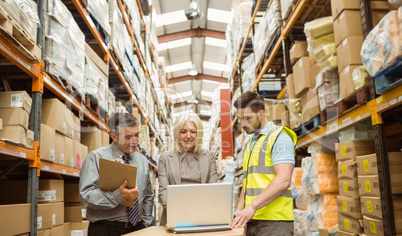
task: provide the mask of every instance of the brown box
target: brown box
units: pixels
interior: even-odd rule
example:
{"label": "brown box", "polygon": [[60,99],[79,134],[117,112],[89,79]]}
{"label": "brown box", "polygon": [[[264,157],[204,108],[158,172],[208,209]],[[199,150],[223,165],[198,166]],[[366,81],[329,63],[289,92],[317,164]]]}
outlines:
{"label": "brown box", "polygon": [[62,236],[60,235],[66,236],[66,234],[64,234],[64,225],[62,224],[57,226],[56,226],[51,229],[50,236]]}
{"label": "brown box", "polygon": [[103,131],[102,132],[102,147],[107,146],[110,144],[109,134],[107,132]]}
{"label": "brown box", "polygon": [[341,143],[335,143],[336,160],[338,161],[351,160],[356,160],[356,156],[358,156],[370,154],[375,152],[375,148],[374,141],[367,141],[354,140],[350,141]]}
{"label": "brown box", "polygon": [[81,231],[83,235],[86,235],[87,230],[88,232],[89,221],[81,221],[83,222],[78,222],[70,223],[71,229],[72,234],[74,230],[74,233],[79,234]]}
{"label": "brown box", "polygon": [[354,84],[352,74],[354,70],[360,66],[361,65],[349,65],[351,66],[347,66],[339,75],[339,95],[340,99],[345,99],[355,91],[354,86]]}
{"label": "brown box", "polygon": [[30,97],[26,91],[9,91],[5,92],[0,92],[0,108],[14,108],[21,107],[30,114],[32,101],[31,97]]}
{"label": "brown box", "polygon": [[98,55],[86,42],[85,45],[85,54],[105,75],[108,75],[109,73],[109,68],[108,66]]}
{"label": "brown box", "polygon": [[57,99],[43,99],[42,102],[42,115],[41,122],[53,128],[61,133],[65,135],[67,134],[67,128],[66,117],[68,117],[69,113],[65,111],[67,111],[66,106],[62,102]]}
{"label": "brown box", "polygon": [[88,152],[90,152],[99,148],[102,147],[102,131],[96,128],[84,128],[86,129],[82,130],[81,137],[81,143],[87,146],[88,148]]}
{"label": "brown box", "polygon": [[320,66],[317,64],[312,64],[311,60],[310,62],[311,67],[310,70],[311,87],[312,88],[314,88],[316,85],[316,78],[320,72],[321,70]]}
{"label": "brown box", "polygon": [[352,65],[362,65],[362,60],[360,54],[361,49],[363,42],[363,37],[361,36],[350,36],[352,37],[347,37],[337,46],[338,66],[338,72],[342,72],[347,66]]}
{"label": "brown box", "polygon": [[79,183],[75,183],[65,182],[64,187],[64,201],[67,203],[80,203],[79,194]]}
{"label": "brown box", "polygon": [[319,231],[319,236],[329,236],[329,231],[327,229],[319,228],[318,233]]}
{"label": "brown box", "polygon": [[339,230],[337,232],[337,236],[360,236],[360,234],[352,233]]}
{"label": "brown box", "polygon": [[38,236],[51,236],[52,234],[52,229],[39,230],[38,228],[37,235]]}
{"label": "brown box", "polygon": [[63,202],[64,200],[64,180],[56,179],[40,179],[39,184],[38,201],[41,202]]}
{"label": "brown box", "polygon": [[27,180],[4,180],[0,181],[0,189],[8,194],[0,194],[0,204],[15,204],[26,203],[27,201],[27,196],[28,184]]}
{"label": "brown box", "polygon": [[0,108],[0,118],[2,119],[3,125],[4,126],[21,126],[25,128],[26,129],[28,129],[29,119],[29,113],[22,108]]}
{"label": "brown box", "polygon": [[289,74],[286,78],[286,83],[287,91],[289,99],[296,99],[295,90],[294,79],[293,74]]}
{"label": "brown box", "polygon": [[281,120],[281,117],[284,112],[286,112],[286,105],[284,104],[275,104],[265,103],[265,115],[269,122],[270,121],[277,120]]}
{"label": "brown box", "polygon": [[296,96],[299,97],[300,93],[306,89],[311,88],[312,86],[310,76],[310,62],[309,57],[302,57],[299,61],[298,60],[294,66],[293,64],[293,76],[294,80],[295,92]]}
{"label": "brown box", "polygon": [[[361,211],[363,215],[375,218],[382,218],[382,214],[381,201],[380,197],[361,196],[360,201],[361,199]],[[402,214],[402,197],[398,196],[400,197],[393,197],[393,201],[394,215],[397,218],[401,218]]]}
{"label": "brown box", "polygon": [[379,219],[371,218],[367,216],[363,216],[363,221],[364,231],[365,235],[376,235],[374,236],[380,235],[384,235],[383,223],[382,219]]}
{"label": "brown box", "polygon": [[45,203],[47,204],[38,204],[37,223],[37,227],[39,230],[50,229],[52,226],[52,206],[53,205]]}
{"label": "brown box", "polygon": [[64,220],[67,222],[82,222],[82,210],[81,212],[82,207],[80,206],[71,206],[69,207],[65,207],[64,210]]}
{"label": "brown box", "polygon": [[[335,20],[343,10],[360,10],[360,7],[359,0],[331,0],[332,17]],[[384,1],[371,1],[371,9],[374,10],[388,10],[389,6],[388,2]]]}
{"label": "brown box", "polygon": [[[373,154],[363,156],[359,156],[356,158],[357,162],[357,170],[359,175],[374,175],[378,174],[377,162],[377,158],[375,153]],[[402,152],[389,152],[388,155],[389,166],[389,170],[391,175],[392,176],[399,173],[402,167]]]}
{"label": "brown box", "polygon": [[289,115],[289,111],[286,111],[282,113],[281,118],[281,125],[284,126],[290,127]]}
{"label": "brown box", "polygon": [[345,10],[333,21],[334,30],[335,42],[335,46],[338,46],[346,37],[355,36],[363,36],[361,18],[360,11],[356,10]]}
{"label": "brown box", "polygon": [[300,58],[305,57],[309,55],[307,49],[307,42],[305,41],[295,41],[290,50],[290,60],[292,65],[294,65]]}
{"label": "brown box", "polygon": [[362,219],[357,219],[347,216],[340,214],[338,214],[338,228],[339,230],[353,233],[361,234],[362,232],[363,224]]}
{"label": "brown box", "polygon": [[359,192],[358,183],[358,179],[339,179],[339,195],[344,196],[346,196],[354,198],[358,198],[360,197]]}
{"label": "brown box", "polygon": [[342,161],[338,163],[338,178],[341,179],[356,179],[357,177],[357,172],[356,161],[352,160],[348,160],[350,161]]}
{"label": "brown box", "polygon": [[30,223],[31,221],[30,216],[31,204],[15,204],[13,205],[0,205],[0,226],[2,235],[16,235],[25,233],[30,232]]}
{"label": "brown box", "polygon": [[68,137],[64,137],[64,149],[65,161],[64,165],[67,166],[74,168],[75,164],[74,151],[73,139],[72,139]]}
{"label": "brown box", "polygon": [[73,153],[74,159],[75,157],[74,164],[74,168],[80,169],[82,165],[83,162],[88,154],[88,147],[82,144],[77,141],[74,141],[73,148],[74,148]]}
{"label": "brown box", "polygon": [[56,161],[55,160],[56,150],[55,152],[56,146],[56,130],[44,124],[41,124],[40,147],[41,160],[46,160],[52,162]]}
{"label": "brown box", "polygon": [[74,116],[75,116],[73,112],[68,108],[65,105],[65,112],[64,110],[66,125],[66,136],[72,139],[75,139],[75,132],[74,128],[76,128],[74,122],[75,124]]}
{"label": "brown box", "polygon": [[53,228],[55,226],[63,225],[64,221],[64,202],[57,202],[55,203],[51,203],[52,207],[52,224]]}
{"label": "brown box", "polygon": [[83,221],[85,218],[86,220],[86,214],[87,210],[85,206],[84,206],[79,202],[74,202],[72,203],[67,203],[66,202],[65,207],[80,207],[81,209],[81,213]]}
{"label": "brown box", "polygon": [[338,208],[338,213],[355,218],[362,218],[361,210],[360,199],[359,198],[355,198],[343,196],[339,196],[338,194],[337,198]]}
{"label": "brown box", "polygon": [[19,143],[29,148],[32,148],[31,142],[28,140],[27,133],[27,129],[21,126],[3,126],[3,128],[4,129],[0,130],[0,138],[4,139],[8,139],[14,142]]}
{"label": "brown box", "polygon": [[58,164],[65,165],[65,153],[64,155],[65,150],[64,145],[65,147],[65,136],[62,134],[58,132],[56,132],[55,145],[55,160],[54,162]]}
{"label": "brown box", "polygon": [[367,196],[380,197],[380,191],[378,175],[367,175],[365,176],[358,176],[359,190],[360,197],[361,196]]}
{"label": "brown box", "polygon": [[71,235],[71,223],[69,222],[65,222],[63,225],[63,235],[67,236]]}
{"label": "brown box", "polygon": [[319,114],[320,114],[320,109],[319,102],[317,94],[313,93],[311,88],[308,88],[310,89],[304,91],[300,94],[300,98],[302,107],[302,123],[306,122],[313,118],[315,116]]}

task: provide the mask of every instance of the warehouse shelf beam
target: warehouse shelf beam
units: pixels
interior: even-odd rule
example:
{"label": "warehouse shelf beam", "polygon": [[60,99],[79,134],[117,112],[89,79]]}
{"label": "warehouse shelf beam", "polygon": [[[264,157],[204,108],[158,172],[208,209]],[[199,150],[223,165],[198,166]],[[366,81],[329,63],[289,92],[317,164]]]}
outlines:
{"label": "warehouse shelf beam", "polygon": [[44,162],[41,162],[41,171],[47,172],[64,175],[76,177],[79,177],[79,170],[77,169],[72,168],[56,164],[42,161]]}
{"label": "warehouse shelf beam", "polygon": [[188,75],[177,77],[169,79],[169,84],[173,84],[186,81],[197,80],[205,80],[218,82],[223,83],[227,83],[228,81],[228,79],[226,78],[209,75],[203,74],[199,74],[195,76]]}
{"label": "warehouse shelf beam", "polygon": [[203,29],[199,27],[197,28],[183,31],[164,35],[158,36],[158,43],[163,43],[181,39],[188,38],[199,37],[197,38],[204,37],[209,37],[226,40],[225,32],[218,31],[206,29]]}
{"label": "warehouse shelf beam", "polygon": [[21,147],[7,142],[1,141],[0,142],[0,154],[3,155],[19,158],[20,158],[32,161],[35,159],[35,150]]}

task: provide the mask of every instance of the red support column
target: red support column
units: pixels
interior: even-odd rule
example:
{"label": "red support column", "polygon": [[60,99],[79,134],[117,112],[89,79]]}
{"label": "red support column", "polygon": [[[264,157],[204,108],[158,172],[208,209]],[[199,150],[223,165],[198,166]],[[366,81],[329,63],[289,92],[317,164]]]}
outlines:
{"label": "red support column", "polygon": [[231,111],[230,113],[231,106],[230,97],[230,93],[229,89],[221,89],[220,91],[221,107],[221,128],[222,140],[221,147],[222,155],[222,159],[226,159],[226,157],[231,156],[233,157],[233,139],[231,121]]}

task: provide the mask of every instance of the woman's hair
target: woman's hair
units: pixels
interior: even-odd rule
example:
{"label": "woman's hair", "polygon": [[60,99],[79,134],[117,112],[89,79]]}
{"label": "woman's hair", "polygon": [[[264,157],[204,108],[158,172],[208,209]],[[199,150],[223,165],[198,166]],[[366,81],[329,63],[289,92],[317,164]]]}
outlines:
{"label": "woman's hair", "polygon": [[194,149],[195,154],[196,152],[200,153],[202,149],[203,137],[203,125],[201,120],[197,114],[193,113],[187,113],[183,116],[180,116],[176,118],[176,120],[174,124],[174,131],[173,129],[174,137],[174,150],[176,150],[183,154],[184,150],[181,144],[179,139],[180,133],[180,131],[185,123],[185,122],[189,121],[190,122],[194,122],[195,125],[197,130],[197,134],[196,143]]}

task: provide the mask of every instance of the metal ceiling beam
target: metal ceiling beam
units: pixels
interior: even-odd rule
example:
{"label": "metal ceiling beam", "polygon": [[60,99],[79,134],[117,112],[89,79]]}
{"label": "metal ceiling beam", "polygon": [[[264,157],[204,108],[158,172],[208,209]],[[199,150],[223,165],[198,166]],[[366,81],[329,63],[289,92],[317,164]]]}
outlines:
{"label": "metal ceiling beam", "polygon": [[[176,108],[184,106],[193,105],[193,103],[188,103],[186,100],[185,102],[181,102],[177,103],[174,104],[174,108]],[[212,102],[210,101],[199,99],[198,100],[198,104],[196,105],[206,105],[206,104],[210,106],[212,105]]]}
{"label": "metal ceiling beam", "polygon": [[169,34],[158,36],[158,41],[159,43],[163,43],[176,40],[192,37],[199,37],[197,38],[204,37],[209,37],[221,39],[226,39],[225,33],[220,31],[208,30],[210,29],[195,28],[197,29],[192,29],[184,31]]}
{"label": "metal ceiling beam", "polygon": [[203,121],[209,121],[210,120],[210,116],[206,115],[202,114],[204,115],[198,114],[199,118]]}
{"label": "metal ceiling beam", "polygon": [[173,78],[169,79],[169,84],[172,84],[185,81],[196,80],[207,80],[214,81],[222,83],[227,83],[228,81],[228,79],[226,78],[209,75],[203,74],[199,74],[195,76],[191,76],[189,75]]}

